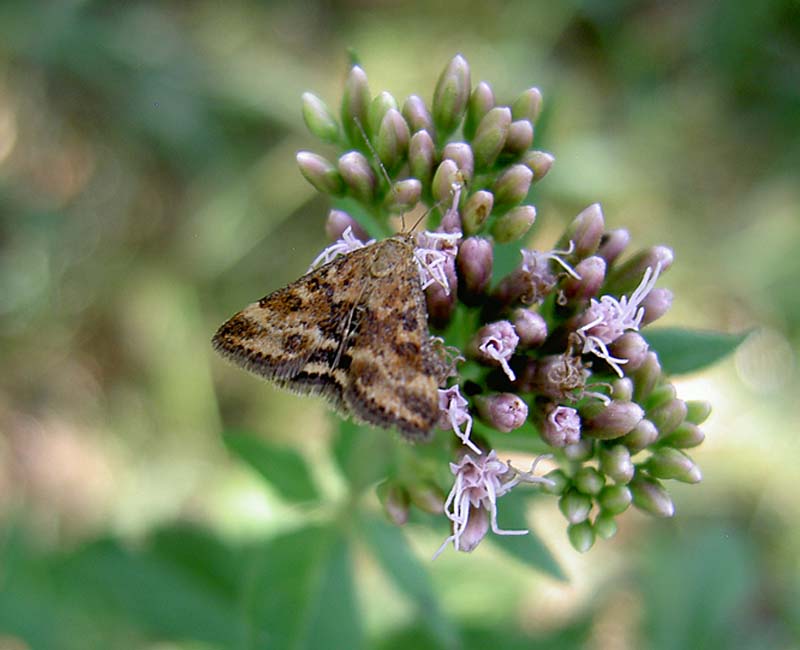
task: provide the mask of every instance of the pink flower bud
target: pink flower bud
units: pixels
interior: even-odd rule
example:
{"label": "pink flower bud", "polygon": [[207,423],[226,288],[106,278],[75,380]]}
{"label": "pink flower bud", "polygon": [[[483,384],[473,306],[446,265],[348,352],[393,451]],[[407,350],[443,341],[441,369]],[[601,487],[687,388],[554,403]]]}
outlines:
{"label": "pink flower bud", "polygon": [[457,296],[457,281],[454,258],[448,255],[443,266],[444,273],[447,280],[448,289],[438,283],[433,283],[426,288],[425,292],[429,322],[434,328],[443,329],[447,326],[455,309]]}
{"label": "pink flower bud", "polygon": [[468,183],[472,178],[474,171],[474,159],[472,150],[469,144],[462,142],[452,142],[445,145],[441,158],[451,160],[456,163],[458,169],[464,181]]}
{"label": "pink flower bud", "polygon": [[669,289],[663,288],[654,288],[649,293],[642,301],[642,306],[645,310],[641,325],[643,326],[647,325],[659,319],[670,309],[673,299],[673,293]]}
{"label": "pink flower bud", "polygon": [[414,133],[410,140],[408,154],[410,174],[419,180],[424,186],[430,183],[434,171],[436,153],[433,141],[429,133],[425,130]]}
{"label": "pink flower bud", "polygon": [[490,85],[482,81],[477,84],[470,97],[468,104],[466,117],[463,130],[465,138],[471,140],[474,136],[478,125],[480,121],[495,105],[495,100],[493,92]]}
{"label": "pink flower bud", "polygon": [[527,195],[530,188],[533,177],[533,173],[530,168],[522,164],[517,164],[510,167],[500,175],[494,184],[492,189],[496,206],[508,207],[516,205],[523,201]]}
{"label": "pink flower bud", "polygon": [[607,293],[618,295],[629,293],[639,285],[643,276],[648,269],[654,270],[658,268],[662,274],[671,267],[674,260],[673,250],[665,246],[654,246],[640,252],[627,261],[612,270],[608,276]]}
{"label": "pink flower bud", "polygon": [[609,348],[612,356],[617,358],[626,360],[625,368],[626,372],[630,373],[640,368],[645,362],[649,350],[649,346],[646,340],[637,332],[629,331],[624,334],[614,341]]}
{"label": "pink flower bud", "polygon": [[599,202],[589,206],[576,216],[567,228],[556,247],[557,248],[566,248],[571,240],[574,246],[571,259],[581,260],[596,253],[600,244],[605,227],[603,214]]}
{"label": "pink flower bud", "polygon": [[515,381],[515,376],[508,363],[519,342],[519,338],[510,322],[504,320],[486,325],[478,331],[474,345],[477,350],[477,356],[482,359],[500,365],[510,381]]}
{"label": "pink flower bud", "polygon": [[633,429],[644,418],[644,411],[636,402],[624,402],[613,400],[608,405],[601,402],[592,402],[581,408],[581,417],[584,424],[583,431],[584,435],[606,440],[622,437]]}
{"label": "pink flower bud", "polygon": [[494,163],[505,144],[511,122],[511,111],[506,107],[494,107],[480,120],[472,144],[476,169],[486,169]]}
{"label": "pink flower bud", "polygon": [[648,419],[654,424],[659,431],[659,436],[664,436],[670,433],[685,420],[687,413],[687,407],[685,402],[681,399],[675,398],[666,403],[654,408],[648,410],[647,415]]}
{"label": "pink flower bud", "polygon": [[485,423],[501,432],[506,433],[521,427],[526,421],[528,413],[528,406],[520,397],[510,392],[487,396],[479,396],[474,399],[480,417]]}
{"label": "pink flower bud", "polygon": [[402,114],[409,126],[413,133],[424,130],[429,133],[433,133],[433,120],[423,99],[416,95],[411,95],[405,101],[402,108]]}
{"label": "pink flower bud", "polygon": [[675,509],[671,498],[659,481],[640,474],[631,482],[630,487],[633,497],[633,502],[634,506],[643,511],[658,517],[673,517]]}
{"label": "pink flower bud", "polygon": [[343,127],[352,146],[364,146],[363,136],[359,128],[359,123],[362,128],[367,128],[367,115],[370,102],[370,93],[366,73],[358,66],[352,66],[345,82],[341,113]]}
{"label": "pink flower bud", "polygon": [[449,204],[452,200],[454,189],[454,185],[460,184],[457,165],[453,160],[445,159],[439,165],[433,177],[431,190],[435,199],[443,204]]}
{"label": "pink flower bud", "polygon": [[513,121],[510,126],[507,139],[505,145],[505,151],[514,155],[518,155],[527,151],[533,143],[534,133],[534,126],[526,119]]}
{"label": "pink flower bud", "polygon": [[545,408],[545,416],[540,428],[540,434],[543,440],[552,446],[561,448],[578,443],[580,439],[581,427],[580,417],[576,409],[559,405],[551,404]]}
{"label": "pink flower bud", "polygon": [[522,93],[516,98],[511,107],[514,120],[526,120],[535,124],[541,112],[543,100],[541,92],[538,88],[532,87]]}
{"label": "pink flower bud", "polygon": [[459,248],[457,263],[460,281],[459,292],[461,300],[467,304],[479,304],[491,280],[493,261],[493,248],[489,240],[477,237],[469,237],[463,241]]}
{"label": "pink flower bud", "polygon": [[606,263],[610,266],[627,247],[630,241],[630,233],[625,229],[617,229],[605,233],[601,239],[600,245],[598,249],[598,254],[605,259]]}
{"label": "pink flower bud", "polygon": [[567,298],[574,300],[586,300],[597,295],[605,279],[606,267],[605,261],[600,256],[592,256],[584,259],[574,267],[574,271],[579,276],[579,279],[569,275],[565,277],[562,287]]}
{"label": "pink flower bud", "polygon": [[340,156],[338,163],[338,168],[341,175],[348,187],[356,198],[366,203],[373,201],[377,180],[373,171],[364,155],[357,151],[352,151]]}
{"label": "pink flower bud", "polygon": [[460,123],[465,113],[470,96],[471,81],[469,65],[463,56],[457,54],[450,62],[439,77],[434,93],[432,107],[433,119],[440,137],[446,136],[454,131]]}
{"label": "pink flower bud", "polygon": [[368,234],[360,224],[355,219],[345,212],[340,210],[332,209],[328,215],[325,228],[326,234],[331,241],[335,241],[341,239],[345,230],[350,227],[354,236],[362,242],[366,242],[369,238]]}
{"label": "pink flower bud", "polygon": [[642,419],[633,430],[620,439],[619,442],[627,447],[633,455],[653,444],[658,438],[658,431],[651,421],[646,419]]}
{"label": "pink flower bud", "polygon": [[520,340],[520,346],[527,348],[532,348],[540,346],[546,340],[548,332],[546,321],[539,313],[526,308],[518,308],[513,312],[512,321],[514,328],[518,335]]}
{"label": "pink flower bud", "polygon": [[533,171],[533,182],[539,182],[550,171],[555,160],[554,156],[548,152],[540,151],[530,151],[523,157],[522,162]]}
{"label": "pink flower bud", "polygon": [[325,158],[311,152],[301,151],[296,156],[297,163],[303,176],[320,192],[336,195],[341,194],[344,190],[344,184],[340,175],[336,168]]}
{"label": "pink flower bud", "polygon": [[479,231],[492,211],[494,199],[493,195],[489,192],[484,190],[479,190],[470,196],[465,205],[462,211],[462,224],[464,233],[468,235],[476,233]]}

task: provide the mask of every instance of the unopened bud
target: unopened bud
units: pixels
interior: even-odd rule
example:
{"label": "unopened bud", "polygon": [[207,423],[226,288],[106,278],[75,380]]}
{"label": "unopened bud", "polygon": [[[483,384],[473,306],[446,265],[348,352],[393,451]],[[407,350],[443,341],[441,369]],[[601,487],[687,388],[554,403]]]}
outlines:
{"label": "unopened bud", "polygon": [[648,268],[654,270],[658,267],[662,274],[671,267],[674,257],[673,250],[665,246],[654,246],[640,252],[624,263],[614,269],[609,275],[607,289],[609,293],[616,295],[628,294],[641,284],[643,275]]}
{"label": "unopened bud", "polygon": [[469,65],[461,55],[456,55],[450,62],[440,76],[435,89],[432,106],[433,118],[439,136],[442,140],[457,128],[464,115],[470,95],[471,82]]}
{"label": "unopened bud", "polygon": [[511,123],[506,141],[504,150],[510,154],[517,155],[524,153],[530,148],[533,142],[534,134],[534,126],[527,120],[516,120]]}
{"label": "unopened bud", "polygon": [[538,182],[547,175],[555,161],[555,157],[551,154],[547,152],[537,150],[529,152],[523,156],[522,162],[533,171],[533,182]]}
{"label": "unopened bud", "polygon": [[434,130],[433,121],[429,111],[423,99],[416,95],[411,95],[405,101],[402,108],[402,114],[409,126],[412,132],[416,132],[424,130],[432,134]]}
{"label": "unopened bud", "polygon": [[297,153],[296,157],[297,163],[303,176],[319,191],[324,193],[336,195],[341,194],[344,190],[344,184],[342,178],[334,165],[322,156],[311,152],[302,151]]}
{"label": "unopened bud", "polygon": [[420,180],[425,187],[430,183],[433,173],[435,162],[435,147],[432,139],[429,133],[425,130],[414,133],[409,142],[409,150],[408,155],[410,172],[412,176]]}
{"label": "unopened bud", "polygon": [[506,107],[494,107],[483,117],[478,125],[472,144],[476,169],[482,170],[488,168],[496,161],[497,157],[504,147],[508,134],[511,122],[511,111]]}
{"label": "unopened bud", "polygon": [[445,496],[437,485],[429,482],[418,483],[414,482],[408,487],[409,491],[411,502],[415,506],[424,512],[435,515],[441,515],[444,509]]}
{"label": "unopened bud", "polygon": [[463,180],[467,183],[471,180],[474,172],[474,159],[471,147],[467,143],[461,142],[452,142],[445,145],[441,158],[451,160],[455,162]]}
{"label": "unopened bud", "polygon": [[624,402],[613,400],[608,404],[598,401],[591,402],[585,406],[580,411],[584,426],[583,431],[584,435],[600,439],[615,439],[623,436],[632,430],[644,418],[644,413],[641,407],[635,402]]}
{"label": "unopened bud", "polygon": [[619,378],[619,377],[611,382],[611,396],[618,401],[632,401],[633,397],[633,381],[628,377]]}
{"label": "unopened bud", "polygon": [[670,433],[685,420],[687,412],[687,407],[684,401],[676,398],[656,408],[648,410],[647,417],[659,431],[659,435],[662,437]]}
{"label": "unopened bud", "polygon": [[702,400],[691,400],[687,402],[687,411],[686,420],[697,425],[704,423],[711,413],[712,408],[709,402]]}
{"label": "unopened bud", "polygon": [[457,264],[459,275],[459,298],[467,304],[479,304],[491,280],[493,263],[493,248],[491,242],[486,239],[477,237],[468,237],[460,245],[457,257]]}
{"label": "unopened bud", "polygon": [[591,510],[592,505],[592,501],[590,497],[581,493],[574,489],[569,489],[559,500],[559,508],[567,520],[573,524],[579,523],[586,520]]}
{"label": "unopened bud", "polygon": [[367,129],[367,118],[370,96],[366,73],[358,66],[353,66],[350,70],[344,86],[341,115],[343,128],[351,145],[361,148],[366,146],[359,124],[363,129]]}
{"label": "unopened bud", "polygon": [[582,493],[590,496],[594,496],[600,493],[605,483],[604,476],[593,467],[587,466],[580,469],[575,475],[574,480],[574,484],[577,490]]}
{"label": "unopened bud", "polygon": [[598,502],[602,510],[613,515],[621,514],[629,507],[632,501],[632,496],[629,486],[622,484],[606,485],[598,497]]}
{"label": "unopened bud", "polygon": [[568,537],[571,544],[575,550],[581,553],[589,552],[595,541],[595,533],[592,527],[587,520],[578,524],[568,526],[567,531]]}
{"label": "unopened bud", "polygon": [[596,534],[603,539],[611,539],[616,533],[618,528],[613,516],[607,513],[602,513],[596,517],[592,527]]}
{"label": "unopened bud", "polygon": [[367,124],[365,127],[372,136],[376,137],[379,131],[380,127],[387,112],[391,109],[397,110],[398,106],[397,101],[389,92],[383,91],[373,98],[368,107],[367,120]]}
{"label": "unopened bud", "polygon": [[494,107],[495,103],[494,95],[490,85],[482,81],[477,84],[470,97],[468,104],[466,117],[463,130],[464,138],[471,139],[474,137],[477,127],[483,117]]}
{"label": "unopened bud", "polygon": [[642,365],[633,373],[633,377],[635,386],[635,393],[634,397],[637,402],[643,402],[648,398],[660,379],[662,374],[661,367],[655,352],[648,352]]}
{"label": "unopened bud", "polygon": [[476,548],[488,532],[490,524],[488,510],[479,506],[470,506],[466,526],[460,536],[458,543],[458,550],[465,552],[470,552]]}
{"label": "unopened bud", "polygon": [[542,107],[542,95],[540,90],[536,87],[532,87],[523,92],[513,103],[511,107],[513,116],[515,120],[520,120],[525,119],[535,124],[540,115]]}
{"label": "unopened bud", "polygon": [[666,490],[658,480],[647,477],[641,474],[637,475],[630,484],[631,491],[633,496],[633,505],[643,511],[658,517],[673,517],[675,509],[673,501]]}
{"label": "unopened bud", "polygon": [[411,210],[420,200],[422,189],[422,184],[417,178],[411,178],[399,181],[393,185],[386,198],[387,204],[392,211],[399,212],[405,212]]}
{"label": "unopened bud", "polygon": [[634,472],[634,466],[631,460],[631,455],[629,449],[620,443],[612,447],[601,449],[599,454],[600,466],[601,471],[616,483],[621,484],[626,484],[633,478]]}
{"label": "unopened bud", "polygon": [[369,238],[368,234],[361,225],[354,218],[344,211],[333,209],[328,214],[325,228],[327,237],[332,241],[340,239],[347,228],[350,227],[353,235],[362,242],[366,242]]}
{"label": "unopened bud", "polygon": [[606,267],[606,262],[600,257],[596,256],[592,256],[581,260],[574,268],[574,272],[580,277],[576,278],[567,274],[562,286],[565,294],[569,299],[576,300],[586,300],[597,295],[605,279]]}
{"label": "unopened bud", "polygon": [[395,109],[389,109],[385,114],[381,122],[374,144],[377,155],[383,164],[390,170],[395,168],[405,160],[410,137],[409,128],[399,111]]}
{"label": "unopened bud", "polygon": [[546,320],[539,313],[526,308],[517,308],[512,315],[512,322],[520,340],[520,347],[531,348],[540,346],[546,340],[548,332]]}
{"label": "unopened bud", "polygon": [[365,203],[371,203],[374,198],[376,186],[376,177],[373,171],[364,155],[357,151],[352,151],[340,156],[338,163],[338,168],[341,175],[350,190],[357,199]]}
{"label": "unopened bud", "polygon": [[631,239],[630,234],[626,229],[617,229],[605,233],[601,239],[600,245],[598,249],[598,255],[604,258],[609,266],[612,264],[627,247]]}
{"label": "unopened bud", "polygon": [[702,478],[701,471],[689,456],[682,452],[669,447],[661,447],[653,452],[652,456],[646,460],[643,466],[652,477],[663,479],[673,479],[688,483],[698,483]]}
{"label": "unopened bud", "polygon": [[569,225],[555,248],[567,248],[570,241],[573,243],[574,249],[572,253],[572,259],[581,260],[595,254],[599,248],[605,227],[602,209],[598,202],[590,205],[578,214]]}
{"label": "unopened bud", "polygon": [[643,418],[632,431],[618,441],[630,450],[632,455],[652,445],[658,438],[658,431],[651,421]]}
{"label": "unopened bud", "polygon": [[594,451],[593,440],[586,438],[584,438],[576,443],[570,444],[563,448],[565,457],[571,461],[581,462],[587,460],[592,457]]}
{"label": "unopened bud", "polygon": [[658,408],[677,398],[677,390],[673,384],[665,381],[656,386],[651,392],[648,397],[645,405],[648,411]]}
{"label": "unopened bud", "polygon": [[458,167],[454,161],[448,159],[442,161],[439,165],[434,175],[431,188],[434,199],[444,204],[449,204],[452,200],[454,185],[459,184]]}
{"label": "unopened bud", "polygon": [[627,360],[625,367],[626,372],[630,373],[636,370],[642,366],[646,359],[649,351],[649,346],[646,340],[637,332],[631,331],[625,333],[613,342],[610,347],[610,351],[613,357]]}
{"label": "unopened bud", "polygon": [[656,287],[651,290],[641,303],[645,310],[641,323],[642,327],[648,325],[662,317],[671,307],[673,299],[673,293],[669,289]]}
{"label": "unopened bud", "polygon": [[678,426],[675,430],[667,436],[663,438],[663,442],[673,447],[684,449],[685,448],[691,448],[699,446],[705,440],[705,435],[698,425],[687,421]]}
{"label": "unopened bud", "polygon": [[390,521],[394,524],[400,526],[405,524],[408,520],[409,508],[409,496],[407,491],[399,484],[393,481],[382,483],[378,488],[378,496],[383,506],[384,511]]}
{"label": "unopened bud", "polygon": [[317,137],[327,142],[334,143],[338,141],[339,137],[339,126],[335,117],[323,100],[309,92],[302,93],[302,112],[305,124],[311,133]]}
{"label": "unopened bud", "polygon": [[536,210],[534,206],[530,205],[521,205],[500,216],[493,224],[491,230],[493,236],[498,243],[507,243],[519,240],[525,236],[535,221],[536,217]]}
{"label": "unopened bud", "polygon": [[546,492],[555,495],[561,495],[570,486],[570,480],[562,470],[558,469],[550,472],[544,476],[551,483],[542,483],[542,489]]}
{"label": "unopened bud", "polygon": [[512,393],[501,393],[496,395],[484,396],[476,396],[475,403],[478,414],[482,421],[501,432],[506,433],[521,427],[526,421],[528,413],[528,406],[520,397]]}
{"label": "unopened bud", "polygon": [[533,176],[533,172],[526,166],[521,164],[515,164],[510,167],[498,177],[492,188],[496,206],[501,207],[507,207],[516,205],[525,199],[530,189]]}
{"label": "unopened bud", "polygon": [[462,224],[465,234],[469,235],[477,233],[481,228],[491,213],[493,206],[494,198],[490,191],[480,190],[470,196],[465,205],[462,211]]}

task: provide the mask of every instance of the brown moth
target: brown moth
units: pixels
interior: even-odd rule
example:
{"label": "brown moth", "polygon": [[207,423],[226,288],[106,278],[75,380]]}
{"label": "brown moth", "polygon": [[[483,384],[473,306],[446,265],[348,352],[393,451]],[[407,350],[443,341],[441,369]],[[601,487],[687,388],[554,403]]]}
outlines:
{"label": "brown moth", "polygon": [[395,427],[411,440],[428,440],[439,418],[438,389],[445,380],[449,369],[441,346],[429,335],[426,303],[415,258],[413,236],[406,234],[388,238],[340,256],[241,310],[219,328],[212,341],[216,350],[236,364],[295,393],[325,396],[340,414],[383,428]]}

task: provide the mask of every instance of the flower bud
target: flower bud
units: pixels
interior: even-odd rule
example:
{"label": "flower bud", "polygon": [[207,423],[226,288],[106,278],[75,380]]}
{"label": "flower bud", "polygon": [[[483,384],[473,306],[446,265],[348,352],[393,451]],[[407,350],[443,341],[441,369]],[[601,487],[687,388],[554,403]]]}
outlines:
{"label": "flower bud", "polygon": [[392,170],[404,161],[408,148],[410,135],[408,126],[399,111],[390,108],[383,117],[374,144],[377,155],[386,168]]}
{"label": "flower bud", "polygon": [[481,228],[492,211],[494,198],[490,191],[480,190],[470,196],[461,212],[462,224],[464,233],[468,235],[477,233]]}
{"label": "flower bud", "polygon": [[562,284],[565,295],[572,300],[586,300],[597,295],[605,279],[606,265],[605,261],[600,257],[596,256],[592,256],[584,259],[573,268],[579,279],[568,274]]}
{"label": "flower bud", "polygon": [[459,182],[458,169],[456,163],[451,160],[443,160],[438,167],[434,175],[432,183],[432,193],[435,199],[443,204],[448,204],[452,201],[453,189],[454,185]]}
{"label": "flower bud", "polygon": [[647,410],[647,417],[659,431],[659,435],[662,437],[670,433],[679,425],[684,421],[687,413],[687,407],[684,401],[676,398],[656,408]]}
{"label": "flower bud", "polygon": [[373,171],[364,155],[357,151],[352,151],[340,156],[338,163],[338,168],[341,175],[350,190],[357,199],[365,203],[371,203],[374,197],[376,186],[376,177]]}
{"label": "flower bud", "polygon": [[631,460],[631,454],[627,447],[621,444],[617,444],[609,448],[602,448],[599,454],[600,466],[601,471],[616,483],[621,484],[626,484],[633,478],[634,472],[634,466]]}
{"label": "flower bud", "polygon": [[470,71],[467,61],[460,55],[456,55],[450,62],[439,78],[434,94],[432,107],[434,123],[440,138],[443,139],[457,128],[464,115],[470,95],[471,82],[470,77]]}
{"label": "flower bud", "polygon": [[667,436],[663,438],[663,442],[673,447],[684,449],[685,448],[692,448],[700,445],[705,440],[705,435],[697,425],[691,422],[685,421]]}
{"label": "flower bud", "polygon": [[493,248],[491,242],[486,239],[477,237],[468,237],[460,245],[457,257],[457,263],[459,279],[459,295],[461,300],[467,304],[479,304],[491,280],[493,263]]}
{"label": "flower bud", "polygon": [[470,346],[472,355],[485,362],[499,365],[512,382],[516,379],[509,365],[508,361],[514,353],[519,342],[519,338],[510,322],[505,320],[501,320],[486,325],[478,330],[474,339]]}
{"label": "flower bud", "polygon": [[633,397],[633,383],[631,379],[627,377],[621,377],[623,378],[618,378],[612,381],[611,386],[611,397],[619,401],[632,401]]}
{"label": "flower bud", "polygon": [[604,258],[609,266],[611,265],[627,247],[630,241],[630,233],[625,229],[617,229],[605,233],[601,239],[600,245],[598,249],[598,255]]}
{"label": "flower bud", "polygon": [[567,520],[573,524],[579,523],[586,520],[591,510],[592,504],[592,500],[587,495],[579,493],[576,489],[569,489],[559,500],[559,508]]}
{"label": "flower bud", "polygon": [[637,475],[630,484],[631,492],[633,496],[633,505],[643,511],[658,517],[672,517],[674,514],[674,504],[668,493],[659,481],[645,476],[641,474]]}
{"label": "flower bud", "polygon": [[423,99],[416,95],[411,95],[406,100],[402,108],[402,114],[409,126],[412,132],[416,132],[424,130],[431,134],[434,131],[433,120]]}
{"label": "flower bud", "polygon": [[505,207],[517,205],[525,199],[530,189],[533,176],[533,172],[526,166],[521,164],[517,164],[510,167],[498,177],[493,186],[492,190],[495,202],[495,206],[501,207]]}
{"label": "flower bud", "polygon": [[598,497],[598,502],[603,512],[609,513],[613,515],[621,514],[629,507],[632,501],[632,494],[628,485],[618,484],[605,486]]}
{"label": "flower bud", "polygon": [[341,116],[343,128],[351,145],[361,148],[366,146],[359,125],[364,129],[368,128],[367,121],[368,108],[370,103],[370,92],[368,87],[367,76],[363,69],[358,66],[352,66],[345,82],[342,101]]}
{"label": "flower bud", "polygon": [[418,179],[414,178],[400,180],[392,186],[391,190],[387,194],[386,201],[388,206],[392,211],[399,212],[405,212],[411,210],[420,200],[422,189],[422,184]]}
{"label": "flower bud", "polygon": [[501,393],[488,396],[475,396],[475,403],[479,417],[484,422],[498,431],[506,433],[519,428],[525,423],[528,413],[528,406],[521,398],[512,393]]}
{"label": "flower bud", "polygon": [[698,483],[702,478],[701,471],[687,454],[669,447],[661,447],[653,452],[652,456],[645,461],[643,467],[652,477],[663,479],[673,479],[688,483]]}
{"label": "flower bud", "polygon": [[576,409],[560,405],[551,404],[544,408],[544,418],[540,425],[540,434],[543,440],[553,447],[565,447],[576,444],[580,441],[581,421]]}
{"label": "flower bud", "polygon": [[643,363],[633,374],[635,389],[635,393],[634,397],[637,402],[643,402],[647,399],[661,377],[661,367],[655,352],[650,351],[647,354]]}
{"label": "flower bud", "polygon": [[338,141],[339,137],[339,126],[337,120],[323,100],[309,92],[302,93],[302,112],[305,124],[311,133],[317,137],[327,142],[334,143]]}
{"label": "flower bud", "polygon": [[570,480],[562,470],[558,469],[550,472],[544,477],[551,482],[542,484],[542,487],[545,492],[555,495],[561,495],[570,486]]}
{"label": "flower bud", "polygon": [[410,172],[412,176],[418,179],[425,185],[430,183],[433,173],[436,153],[433,141],[430,135],[427,131],[418,131],[410,138],[408,155]]}
{"label": "flower bud", "polygon": [[520,347],[531,348],[540,346],[546,340],[548,332],[546,320],[538,313],[526,308],[517,308],[512,315],[512,322],[520,340]]}
{"label": "flower bud", "polygon": [[669,289],[656,287],[651,290],[647,296],[643,299],[641,304],[645,311],[641,323],[641,327],[648,325],[662,317],[671,307],[673,299],[673,293]]}
{"label": "flower bud", "polygon": [[588,466],[582,468],[575,474],[574,483],[577,490],[582,493],[590,496],[594,496],[600,493],[605,483],[604,476],[593,467]]}
{"label": "flower bud", "polygon": [[335,166],[323,157],[311,152],[303,151],[297,153],[296,157],[297,163],[303,176],[319,191],[324,193],[336,195],[341,194],[344,190],[344,184],[340,175]]}
{"label": "flower bud", "polygon": [[463,130],[464,137],[469,140],[473,138],[480,120],[494,107],[495,103],[494,95],[490,85],[482,81],[475,87],[470,97],[468,104],[466,117]]}
{"label": "flower bud", "polygon": [[578,524],[568,526],[567,531],[568,537],[571,544],[575,550],[581,553],[588,552],[594,544],[595,538],[595,532],[587,520]]}
{"label": "flower bud", "polygon": [[494,107],[481,120],[477,128],[476,133],[472,141],[472,145],[476,169],[482,170],[488,168],[494,163],[505,144],[511,122],[511,111],[506,107]]}
{"label": "flower bud", "polygon": [[530,205],[521,205],[511,210],[497,219],[493,224],[491,230],[493,236],[498,243],[507,243],[519,240],[527,233],[535,221],[536,217],[536,210],[534,206]]}
{"label": "flower bud", "polygon": [[445,496],[437,485],[426,481],[421,483],[414,482],[408,488],[412,504],[424,512],[435,515],[441,515],[444,509]]}
{"label": "flower bud", "polygon": [[660,265],[660,273],[664,273],[673,264],[674,256],[673,250],[665,246],[654,246],[641,251],[630,259],[614,269],[609,275],[607,290],[610,294],[620,295],[629,293],[638,287],[647,268],[655,269]]}
{"label": "flower bud", "polygon": [[643,418],[632,431],[618,441],[624,445],[634,454],[644,449],[654,443],[658,438],[658,431],[651,421]]}
{"label": "flower bud", "polygon": [[687,411],[686,420],[697,425],[704,423],[710,414],[712,408],[709,402],[702,400],[691,400],[687,402]]}
{"label": "flower bud", "polygon": [[592,439],[584,438],[578,442],[573,444],[568,444],[564,449],[564,454],[568,460],[579,462],[585,461],[592,457],[594,449]]}
{"label": "flower bud", "polygon": [[488,510],[479,506],[470,506],[466,526],[459,538],[458,549],[463,552],[470,552],[475,549],[488,532],[490,523]]}
{"label": "flower bud", "polygon": [[628,360],[624,367],[626,372],[630,373],[640,368],[646,360],[649,350],[649,346],[646,340],[637,332],[631,331],[625,333],[614,341],[609,347],[612,356],[621,359]]}
{"label": "flower bud", "polygon": [[436,282],[427,287],[425,293],[429,322],[432,327],[443,330],[449,323],[456,306],[457,294],[457,279],[455,271],[455,263],[453,258],[448,256],[444,266],[444,271],[450,291],[446,291],[442,285]]}
{"label": "flower bud", "polygon": [[326,234],[331,241],[335,241],[341,238],[345,230],[350,227],[352,232],[355,237],[365,243],[369,238],[368,234],[361,225],[355,219],[345,212],[340,210],[331,209],[328,215],[325,228]]}
{"label": "flower bud", "polygon": [[617,531],[617,524],[612,515],[606,513],[598,515],[593,524],[592,527],[597,536],[607,540],[613,537]]}
{"label": "flower bud", "polygon": [[554,156],[548,152],[540,151],[531,151],[524,155],[522,162],[533,171],[533,182],[537,182],[544,178],[550,170],[555,160]]}
{"label": "flower bud", "polygon": [[379,132],[380,127],[387,112],[391,109],[398,110],[398,104],[394,97],[386,91],[383,91],[373,98],[368,107],[367,120],[367,124],[365,127],[370,135],[375,138]]}
{"label": "flower bud", "polygon": [[607,405],[599,401],[591,402],[583,407],[580,412],[583,423],[583,434],[597,439],[613,439],[621,437],[631,431],[644,418],[644,413],[641,407],[635,402],[624,402],[613,400]]}
{"label": "flower bud", "polygon": [[474,159],[471,147],[467,143],[461,142],[452,142],[445,145],[441,158],[451,160],[456,163],[458,169],[465,183],[468,183],[472,178],[474,171]]}
{"label": "flower bud", "polygon": [[513,103],[511,107],[512,113],[515,120],[520,120],[524,119],[535,124],[541,112],[542,106],[542,96],[540,91],[537,87],[532,87],[523,92]]}
{"label": "flower bud", "polygon": [[568,248],[570,240],[575,247],[571,256],[576,260],[580,260],[596,253],[599,247],[605,227],[602,209],[599,203],[594,203],[589,206],[579,213],[569,225],[556,246],[558,249]]}
{"label": "flower bud", "polygon": [[408,493],[401,485],[394,481],[388,481],[381,484],[378,488],[377,492],[387,518],[394,524],[400,526],[404,525],[408,521],[409,507],[409,497]]}
{"label": "flower bud", "polygon": [[527,151],[533,143],[534,133],[534,126],[527,120],[515,120],[510,125],[509,130],[504,149],[507,152],[514,155],[519,155]]}
{"label": "flower bud", "polygon": [[656,386],[651,392],[646,401],[646,406],[648,411],[662,406],[677,398],[677,391],[674,385],[669,382],[663,382]]}

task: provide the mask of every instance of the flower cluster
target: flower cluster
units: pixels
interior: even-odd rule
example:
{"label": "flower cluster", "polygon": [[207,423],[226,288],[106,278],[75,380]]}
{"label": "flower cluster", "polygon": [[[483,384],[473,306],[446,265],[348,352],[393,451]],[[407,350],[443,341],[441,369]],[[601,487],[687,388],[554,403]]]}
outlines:
{"label": "flower cluster", "polygon": [[[456,456],[449,468],[456,479],[446,500],[431,498],[436,475],[390,480],[383,500],[392,519],[403,523],[410,502],[426,510],[444,512],[453,529],[445,543],[470,552],[491,529],[496,534],[521,534],[527,531],[505,531],[497,524],[498,500],[520,483],[538,483],[544,492],[558,496],[572,545],[581,552],[590,549],[597,535],[606,539],[616,533],[616,518],[631,505],[656,516],[672,516],[675,507],[662,481],[698,482],[702,475],[685,450],[699,445],[704,437],[699,427],[711,411],[707,403],[680,400],[639,330],[661,317],[671,306],[672,292],[655,286],[673,262],[672,250],[660,245],[628,254],[630,235],[625,229],[607,230],[600,205],[590,205],[575,218],[551,250],[539,249],[524,239],[536,218],[536,209],[526,202],[534,184],[544,178],[555,160],[551,154],[533,148],[535,125],[543,107],[540,90],[529,88],[508,106],[497,103],[491,87],[485,81],[472,86],[467,61],[456,55],[440,76],[430,108],[414,94],[401,105],[386,91],[372,98],[364,71],[355,65],[347,76],[340,123],[319,97],[304,94],[304,120],[313,134],[345,151],[334,162],[316,153],[302,152],[296,157],[302,174],[321,192],[358,201],[372,214],[387,217],[414,210],[428,211],[428,231],[418,235],[416,256],[427,301],[430,327],[463,354],[457,375],[439,391],[440,426],[456,434],[447,452]],[[496,448],[505,446],[503,435],[513,431],[532,438],[558,467],[542,478],[498,460]],[[314,264],[361,246],[368,236],[358,220],[339,210],[332,210],[326,229],[335,242]],[[496,243],[519,242],[516,267],[501,278],[495,273]]]}

